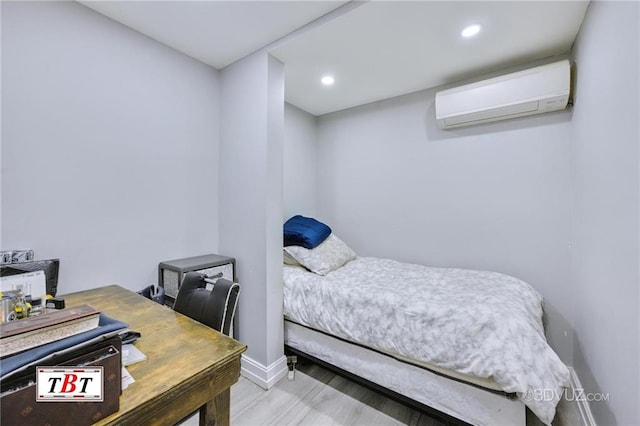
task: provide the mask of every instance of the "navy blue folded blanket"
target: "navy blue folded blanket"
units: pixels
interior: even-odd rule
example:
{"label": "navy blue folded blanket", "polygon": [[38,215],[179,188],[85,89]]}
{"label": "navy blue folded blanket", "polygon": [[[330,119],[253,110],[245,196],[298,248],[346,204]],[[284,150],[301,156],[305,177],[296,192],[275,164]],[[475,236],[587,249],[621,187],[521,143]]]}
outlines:
{"label": "navy blue folded blanket", "polygon": [[325,224],[312,218],[296,215],[285,222],[284,227],[284,246],[301,246],[308,249],[313,249],[323,242],[332,232],[331,228]]}

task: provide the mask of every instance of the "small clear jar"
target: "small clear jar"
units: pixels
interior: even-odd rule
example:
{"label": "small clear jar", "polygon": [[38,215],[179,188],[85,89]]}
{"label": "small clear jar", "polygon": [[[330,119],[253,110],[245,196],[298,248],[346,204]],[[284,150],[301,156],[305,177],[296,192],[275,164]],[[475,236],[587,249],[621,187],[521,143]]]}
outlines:
{"label": "small clear jar", "polygon": [[29,312],[29,316],[38,316],[44,313],[44,309],[46,309],[42,304],[41,299],[33,299],[31,302],[31,309]]}

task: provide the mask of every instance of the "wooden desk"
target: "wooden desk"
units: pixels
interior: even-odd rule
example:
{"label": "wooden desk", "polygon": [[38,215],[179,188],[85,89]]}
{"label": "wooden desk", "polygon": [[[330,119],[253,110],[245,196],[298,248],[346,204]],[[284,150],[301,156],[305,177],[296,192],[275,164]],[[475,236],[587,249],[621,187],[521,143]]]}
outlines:
{"label": "wooden desk", "polygon": [[127,323],[130,329],[141,333],[141,338],[134,344],[147,356],[148,360],[126,367],[136,381],[121,394],[119,411],[100,421],[97,425],[172,425],[200,408],[200,425],[228,425],[230,421],[230,387],[238,380],[240,372],[240,355],[246,350],[246,346],[173,310],[155,303],[133,292],[116,285],[65,295],[66,306],[72,306],[87,303],[109,316]]}

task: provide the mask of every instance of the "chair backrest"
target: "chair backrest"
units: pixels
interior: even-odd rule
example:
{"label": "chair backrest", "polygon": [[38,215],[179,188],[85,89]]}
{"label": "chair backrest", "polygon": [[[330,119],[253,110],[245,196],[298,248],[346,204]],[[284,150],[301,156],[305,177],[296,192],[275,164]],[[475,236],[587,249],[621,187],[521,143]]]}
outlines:
{"label": "chair backrest", "polygon": [[194,272],[189,272],[185,274],[174,304],[174,310],[186,315],[227,335],[232,335],[233,323],[240,287],[237,283],[221,278],[216,281],[211,291],[206,288],[207,283],[203,274]]}

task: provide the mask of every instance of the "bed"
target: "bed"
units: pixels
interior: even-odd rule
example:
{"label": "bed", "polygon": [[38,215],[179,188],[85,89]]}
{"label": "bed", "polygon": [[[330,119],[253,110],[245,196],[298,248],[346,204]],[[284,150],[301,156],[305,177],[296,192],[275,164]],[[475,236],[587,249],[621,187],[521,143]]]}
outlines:
{"label": "bed", "polygon": [[494,272],[447,268],[435,268],[370,257],[359,257],[332,232],[323,242],[311,249],[299,246],[285,246],[284,286],[285,345],[294,351],[330,365],[416,403],[463,422],[477,425],[526,424],[526,406],[545,424],[551,424],[563,388],[569,385],[569,371],[547,343],[542,326],[542,296],[527,283],[510,276]]}

